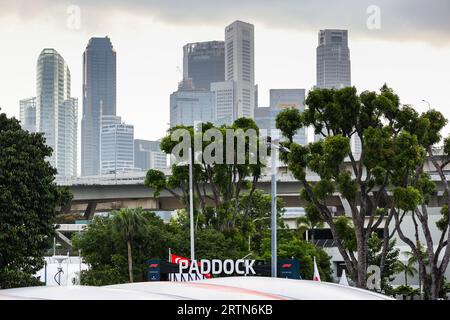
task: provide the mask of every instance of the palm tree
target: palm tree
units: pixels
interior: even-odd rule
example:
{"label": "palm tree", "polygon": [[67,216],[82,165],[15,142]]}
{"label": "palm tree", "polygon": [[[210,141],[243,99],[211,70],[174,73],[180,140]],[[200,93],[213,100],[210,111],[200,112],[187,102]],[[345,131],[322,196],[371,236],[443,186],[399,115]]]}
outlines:
{"label": "palm tree", "polygon": [[306,239],[307,241],[311,240],[311,242],[314,242],[314,229],[318,228],[322,228],[324,224],[322,220],[316,219],[311,215],[306,214],[306,215],[299,217],[296,222],[297,224],[297,228],[301,236],[302,235],[307,231],[312,230],[310,239],[309,239],[308,235]]}
{"label": "palm tree", "polygon": [[395,269],[397,273],[404,273],[405,281],[405,286],[408,286],[408,275],[412,277],[418,272],[416,268],[414,267],[415,261],[414,257],[410,256],[407,261],[407,262],[404,263],[400,261],[396,261],[395,265]]}
{"label": "palm tree", "polygon": [[[417,243],[417,248],[424,265],[428,265],[428,257],[421,243],[419,243],[421,242]],[[413,252],[408,251],[403,253],[408,257],[408,261],[410,261],[414,264],[419,262],[417,258],[413,253]],[[422,276],[420,269],[418,273],[419,277],[419,294],[422,300],[422,281],[423,283]]]}
{"label": "palm tree", "polygon": [[145,223],[145,219],[143,215],[143,210],[139,208],[140,209],[122,209],[119,211],[114,213],[112,220],[114,230],[125,239],[127,244],[128,258],[128,264],[129,278],[131,284],[133,281],[133,274],[132,251],[132,239],[136,237],[136,235],[142,231]]}

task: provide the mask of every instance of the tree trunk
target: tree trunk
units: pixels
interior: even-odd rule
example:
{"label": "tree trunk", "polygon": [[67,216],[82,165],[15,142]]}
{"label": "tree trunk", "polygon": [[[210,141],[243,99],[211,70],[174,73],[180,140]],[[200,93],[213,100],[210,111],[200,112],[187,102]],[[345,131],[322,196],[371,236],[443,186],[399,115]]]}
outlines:
{"label": "tree trunk", "polygon": [[439,299],[439,295],[441,287],[442,282],[442,278],[440,275],[436,275],[433,279],[432,277],[431,286],[431,298],[432,300],[436,300]]}
{"label": "tree trunk", "polygon": [[131,244],[131,240],[129,240],[127,241],[128,257],[128,261],[129,277],[130,283],[133,283],[133,272],[132,259]]}
{"label": "tree trunk", "polygon": [[362,228],[357,228],[360,227],[355,225],[355,232],[357,243],[357,277],[356,281],[357,287],[365,289],[367,286],[367,281],[366,277],[367,273],[367,260],[366,252],[367,254],[366,245]]}
{"label": "tree trunk", "polygon": [[367,271],[365,259],[366,259],[366,255],[362,248],[358,248],[357,256],[358,262],[357,268],[358,276],[357,283],[357,287],[365,289],[367,286],[366,273]]}

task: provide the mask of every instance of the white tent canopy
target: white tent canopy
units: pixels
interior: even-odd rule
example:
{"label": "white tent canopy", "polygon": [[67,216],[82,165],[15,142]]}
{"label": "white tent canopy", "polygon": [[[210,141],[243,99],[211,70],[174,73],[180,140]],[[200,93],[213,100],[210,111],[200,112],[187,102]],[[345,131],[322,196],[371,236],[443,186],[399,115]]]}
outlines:
{"label": "white tent canopy", "polygon": [[0,290],[0,299],[17,299],[84,300],[125,300],[129,299],[138,300],[185,300],[189,299],[202,300],[382,300],[391,298],[369,291],[330,283],[276,278],[258,277],[227,277],[188,282],[149,282],[122,284],[102,287],[76,286],[65,287],[61,286],[20,288]]}

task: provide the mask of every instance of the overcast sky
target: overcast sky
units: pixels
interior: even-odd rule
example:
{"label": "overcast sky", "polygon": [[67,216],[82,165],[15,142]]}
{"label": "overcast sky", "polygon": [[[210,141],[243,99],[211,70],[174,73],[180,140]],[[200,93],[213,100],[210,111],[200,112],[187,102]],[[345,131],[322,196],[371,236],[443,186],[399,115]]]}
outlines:
{"label": "overcast sky", "polygon": [[[349,30],[349,43],[352,68],[352,83],[360,90],[376,90],[385,82],[399,94],[403,103],[412,104],[419,112],[427,109],[424,98],[450,118],[450,0],[417,1],[408,0],[351,0],[319,1],[307,0],[273,1],[257,0],[245,1],[230,0],[221,2],[208,0],[121,1],[117,0],[27,1],[0,0],[0,108],[10,116],[19,116],[19,99],[35,96],[36,59],[44,47],[55,48],[66,60],[72,74],[72,96],[79,98],[79,120],[81,121],[82,54],[90,37],[109,35],[117,54],[117,113],[128,123],[135,125],[135,138],[156,139],[163,136],[169,121],[169,94],[176,90],[181,74],[177,67],[182,68],[182,46],[189,42],[213,40],[223,40],[225,26],[238,19],[255,24],[256,81],[259,86],[259,106],[268,106],[270,88],[311,88],[315,83],[315,54],[318,30],[326,28],[345,28]],[[377,25],[374,8],[380,10],[379,29],[373,27]],[[76,18],[77,7],[80,11],[80,22]]]}

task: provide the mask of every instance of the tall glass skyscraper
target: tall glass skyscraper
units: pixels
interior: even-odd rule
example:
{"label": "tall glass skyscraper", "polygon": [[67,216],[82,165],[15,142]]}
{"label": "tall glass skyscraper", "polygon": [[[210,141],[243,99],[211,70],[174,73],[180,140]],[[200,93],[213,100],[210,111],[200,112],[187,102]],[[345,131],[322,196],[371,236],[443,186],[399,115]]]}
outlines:
{"label": "tall glass skyscraper", "polygon": [[100,115],[116,115],[116,53],[109,38],[107,37],[101,38],[95,37],[90,39],[83,55],[83,110],[81,132],[81,174],[85,176],[88,175],[96,175],[100,173],[100,133],[101,129],[100,124],[101,120]]}
{"label": "tall glass skyscraper", "polygon": [[[318,36],[317,59],[317,88],[340,89],[346,87],[351,86],[351,72],[350,51],[348,45],[348,30],[328,29],[320,30]],[[359,136],[353,135],[351,139],[351,149],[356,160],[359,160],[361,152],[361,142]],[[323,135],[316,134],[314,137],[315,141],[322,139]]]}
{"label": "tall glass skyscraper", "polygon": [[351,85],[350,58],[350,54],[348,44],[348,30],[326,29],[319,31],[316,64],[317,62],[317,87],[322,88],[335,88],[339,89]]}
{"label": "tall glass skyscraper", "polygon": [[44,49],[39,56],[37,64],[37,81],[36,104],[36,131],[43,133],[46,140],[46,144],[54,150],[48,161],[58,170],[58,176],[67,177],[76,176],[76,171],[77,165],[76,161],[77,145],[77,100],[70,97],[71,82],[69,69],[61,55],[55,49]]}
{"label": "tall glass skyscraper", "polygon": [[201,90],[195,89],[186,85],[186,80],[180,83],[178,90],[170,95],[170,126],[173,127],[179,125],[193,126],[197,122],[214,122],[214,108],[215,102],[214,97],[214,93],[206,90]]}
{"label": "tall glass skyscraper", "polygon": [[210,84],[213,82],[220,82],[225,80],[225,49],[223,41],[206,41],[208,42],[187,43],[183,48],[183,79],[191,79],[194,89],[201,89],[210,90]]}

